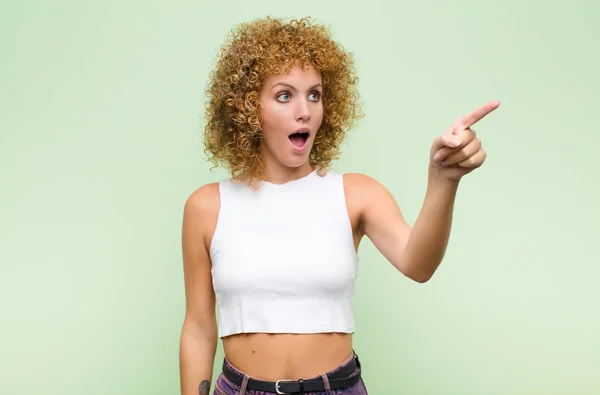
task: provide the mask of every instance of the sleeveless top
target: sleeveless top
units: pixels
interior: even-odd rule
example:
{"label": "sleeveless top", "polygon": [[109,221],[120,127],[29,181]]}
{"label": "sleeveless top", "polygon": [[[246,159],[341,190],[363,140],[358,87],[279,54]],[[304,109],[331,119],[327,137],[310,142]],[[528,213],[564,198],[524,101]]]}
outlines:
{"label": "sleeveless top", "polygon": [[333,172],[320,176],[314,171],[307,176],[280,185],[263,181],[257,191],[242,183],[235,183],[230,179],[219,182],[220,208],[216,227],[210,249],[213,283],[218,309],[219,337],[240,333],[320,333],[333,332],[354,333],[353,296],[358,267],[358,257],[354,246],[352,229],[346,206],[342,174]]}

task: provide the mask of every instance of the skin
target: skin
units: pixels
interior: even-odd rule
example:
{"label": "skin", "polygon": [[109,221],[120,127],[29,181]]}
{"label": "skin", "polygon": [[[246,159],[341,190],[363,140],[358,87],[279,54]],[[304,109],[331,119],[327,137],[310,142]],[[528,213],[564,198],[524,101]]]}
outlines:
{"label": "skin", "polygon": [[[431,146],[427,186],[421,211],[412,227],[406,222],[396,201],[386,188],[373,178],[359,173],[343,174],[348,214],[352,227],[356,251],[363,237],[368,237],[385,258],[401,273],[416,282],[423,283],[430,279],[443,259],[449,237],[454,203],[460,179],[485,163],[486,154],[472,126],[499,106],[499,102],[493,101],[456,120],[444,133],[435,138]],[[186,310],[181,343],[181,382],[183,395],[198,394],[199,383],[211,378],[217,340],[217,325],[215,315],[215,299],[211,278],[209,250],[219,211],[219,195],[217,182],[203,186],[192,193],[185,204],[182,234],[186,303]],[[316,70],[295,68],[288,74],[268,77],[261,93],[264,136],[260,147],[266,166],[265,180],[274,183],[285,183],[307,175],[313,171],[307,159],[315,134],[323,118],[323,105],[319,85],[322,79]],[[272,381],[283,378],[293,379],[313,377],[338,365],[352,354],[352,334],[316,334],[302,335],[253,333],[229,336],[223,339],[224,355],[237,368],[256,378]],[[300,153],[294,150],[287,136],[301,127],[309,127],[311,131],[306,150]]]}
{"label": "skin", "polygon": [[[269,76],[266,80],[260,95],[263,137],[260,149],[266,168],[264,179],[273,183],[283,183],[306,175],[313,171],[308,160],[309,153],[323,118],[322,85],[322,79],[320,73],[313,68],[303,70],[295,66],[288,74],[273,76]],[[297,152],[288,137],[300,128],[309,128],[309,137],[303,152]]]}

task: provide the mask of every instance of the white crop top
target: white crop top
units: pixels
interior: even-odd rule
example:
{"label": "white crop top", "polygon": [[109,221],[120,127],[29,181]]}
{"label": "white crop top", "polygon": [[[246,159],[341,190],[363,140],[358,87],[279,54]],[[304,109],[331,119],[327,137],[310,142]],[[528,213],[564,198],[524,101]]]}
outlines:
{"label": "white crop top", "polygon": [[218,307],[219,337],[248,332],[277,333],[316,333],[331,332],[354,333],[353,301],[358,262],[345,200],[342,175],[331,171],[322,178],[314,171],[307,176],[284,184],[262,183],[257,191],[242,183],[233,183],[230,179],[220,182],[220,209],[214,235],[210,248],[213,282]]}

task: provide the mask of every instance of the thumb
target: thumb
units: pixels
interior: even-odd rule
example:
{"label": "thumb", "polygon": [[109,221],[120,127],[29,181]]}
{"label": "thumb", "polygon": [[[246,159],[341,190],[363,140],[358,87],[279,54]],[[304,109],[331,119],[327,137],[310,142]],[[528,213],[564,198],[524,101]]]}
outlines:
{"label": "thumb", "polygon": [[461,139],[451,133],[446,133],[441,136],[440,135],[440,140],[439,142],[441,146],[445,146],[447,147],[454,148],[458,147],[461,143]]}

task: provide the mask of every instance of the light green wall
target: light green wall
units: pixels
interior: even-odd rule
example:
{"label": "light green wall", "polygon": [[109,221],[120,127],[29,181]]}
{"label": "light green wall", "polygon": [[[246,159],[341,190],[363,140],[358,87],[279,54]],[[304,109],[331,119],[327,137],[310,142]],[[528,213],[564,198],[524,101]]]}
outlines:
{"label": "light green wall", "polygon": [[[414,222],[424,195],[429,144],[456,118],[493,98],[503,101],[500,109],[476,126],[489,155],[484,167],[465,178],[459,193],[451,243],[444,263],[432,281],[422,286],[400,276],[366,240],[362,246],[356,301],[356,348],[364,362],[364,377],[372,394],[551,395],[600,394],[600,325],[598,279],[600,273],[598,188],[600,9],[598,2],[442,1],[270,1],[91,1],[3,1],[0,10],[0,378],[1,395],[141,395],[178,393],[178,344],[184,304],[180,250],[180,226],[183,202],[193,189],[226,176],[222,171],[211,173],[203,156],[201,142],[203,91],[216,49],[233,23],[268,15],[288,17],[310,15],[331,26],[336,38],[355,54],[367,116],[353,134],[336,169],[368,173],[392,190],[408,220]],[[223,357],[219,347],[215,375]]]}

